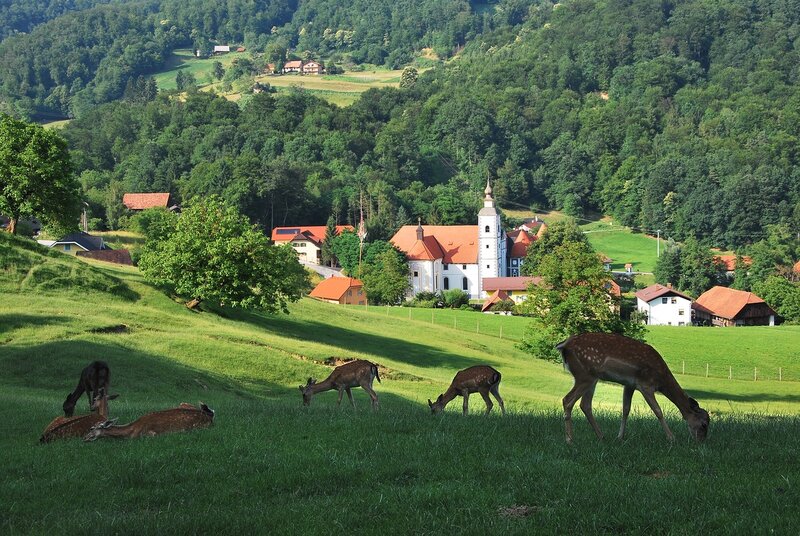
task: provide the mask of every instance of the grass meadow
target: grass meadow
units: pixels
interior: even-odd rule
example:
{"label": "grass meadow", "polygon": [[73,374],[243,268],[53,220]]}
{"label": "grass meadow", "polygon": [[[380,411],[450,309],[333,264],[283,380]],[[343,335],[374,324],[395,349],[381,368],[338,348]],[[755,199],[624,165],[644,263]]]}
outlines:
{"label": "grass meadow", "polygon": [[[796,328],[652,330],[648,339],[665,357],[685,389],[713,414],[708,442],[695,445],[674,406],[660,398],[677,440],[671,445],[638,394],[625,442],[615,440],[622,389],[601,384],[595,397],[598,420],[608,439],[598,442],[577,409],[575,446],[565,445],[560,400],[572,383],[560,365],[530,358],[514,346],[525,327],[524,320],[457,311],[429,311],[403,308],[345,308],[305,299],[291,306],[291,315],[270,315],[228,310],[194,313],[142,280],[136,269],[74,259],[0,236],[0,451],[0,531],[4,533],[224,533],[329,534],[334,531],[374,534],[504,533],[795,534],[800,530],[797,453],[800,444],[800,381],[767,379],[755,381],[676,371],[677,359],[702,367],[707,360],[779,362],[796,372],[800,334]],[[77,381],[81,368],[94,359],[105,359],[112,369],[112,391],[121,395],[109,408],[123,423],[147,412],[201,399],[217,411],[213,428],[131,441],[63,441],[40,446],[37,439]],[[336,393],[322,393],[305,409],[297,388],[309,375],[322,379],[331,369],[323,363],[330,358],[363,357],[379,364],[383,383],[375,384],[382,408],[371,413],[366,393],[354,389],[357,409],[335,407]],[[458,399],[441,416],[431,416],[425,401],[443,392],[456,371],[477,363],[490,363],[503,373],[501,389],[509,414],[483,416],[483,400],[473,395],[468,417],[461,416]],[[77,412],[86,412],[85,396]]]}

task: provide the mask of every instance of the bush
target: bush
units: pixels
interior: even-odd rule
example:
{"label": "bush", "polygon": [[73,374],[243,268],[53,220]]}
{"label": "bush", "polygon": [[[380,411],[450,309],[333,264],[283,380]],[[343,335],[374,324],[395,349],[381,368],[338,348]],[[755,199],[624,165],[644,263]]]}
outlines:
{"label": "bush", "polygon": [[469,303],[469,295],[460,289],[452,289],[442,292],[442,301],[444,306],[453,309],[459,308],[464,305]]}

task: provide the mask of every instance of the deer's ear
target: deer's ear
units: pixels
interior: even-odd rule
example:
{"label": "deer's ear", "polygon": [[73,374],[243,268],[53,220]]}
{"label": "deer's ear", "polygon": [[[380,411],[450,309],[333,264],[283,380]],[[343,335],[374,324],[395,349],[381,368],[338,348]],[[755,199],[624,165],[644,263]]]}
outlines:
{"label": "deer's ear", "polygon": [[427,401],[430,407],[434,406],[433,405],[432,401],[429,398]]}

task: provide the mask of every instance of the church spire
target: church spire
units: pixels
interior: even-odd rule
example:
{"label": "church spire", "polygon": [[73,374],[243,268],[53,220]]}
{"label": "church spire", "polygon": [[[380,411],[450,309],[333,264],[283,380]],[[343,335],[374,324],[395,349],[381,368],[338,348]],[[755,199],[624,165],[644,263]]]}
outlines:
{"label": "church spire", "polygon": [[424,236],[424,230],[421,224],[421,218],[418,218],[418,226],[416,230],[416,234],[417,240],[423,240]]}

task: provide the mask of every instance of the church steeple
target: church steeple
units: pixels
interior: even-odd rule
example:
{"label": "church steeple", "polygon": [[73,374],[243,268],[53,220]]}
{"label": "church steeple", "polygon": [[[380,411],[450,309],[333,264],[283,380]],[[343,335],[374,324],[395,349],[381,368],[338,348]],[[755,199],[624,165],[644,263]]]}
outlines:
{"label": "church steeple", "polygon": [[424,230],[421,224],[421,219],[422,218],[418,219],[418,226],[416,230],[416,234],[417,240],[422,241],[424,238]]}
{"label": "church steeple", "polygon": [[496,206],[490,181],[488,178],[484,192],[485,196],[482,209],[478,212],[480,289],[482,292],[482,279],[486,277],[501,277],[506,275],[506,235],[502,229],[501,218]]}

